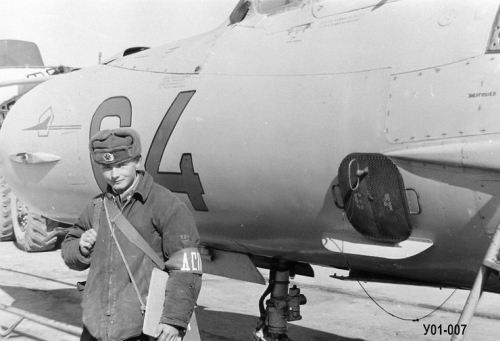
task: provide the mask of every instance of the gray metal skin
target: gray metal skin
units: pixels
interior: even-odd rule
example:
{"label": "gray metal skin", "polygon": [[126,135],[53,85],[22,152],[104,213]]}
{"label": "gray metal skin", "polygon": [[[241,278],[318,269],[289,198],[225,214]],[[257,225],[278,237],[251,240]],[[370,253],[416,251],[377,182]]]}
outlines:
{"label": "gray metal skin", "polygon": [[[488,51],[500,1],[405,0],[397,1],[323,1],[297,1],[285,6],[276,1],[253,1],[245,18],[236,24],[225,23],[210,33],[138,53],[45,82],[24,96],[13,108],[0,134],[1,172],[22,201],[52,219],[72,222],[87,202],[100,191],[86,145],[91,134],[104,127],[130,126],[142,134],[144,167],[162,184],[173,189],[194,213],[205,248],[306,263],[359,270],[446,285],[471,287],[499,219],[500,174],[499,55]],[[424,240],[431,246],[407,257],[389,258],[386,250],[399,245],[381,246],[359,235],[335,205],[331,188],[337,181],[338,166],[344,157],[353,152],[386,154],[397,164],[406,186],[419,192],[420,215],[411,215],[412,241]],[[348,252],[325,247],[330,235],[359,238]],[[109,98],[120,98],[109,117],[102,116],[99,106]],[[499,281],[489,280],[486,290],[500,292]],[[161,122],[168,111],[179,120]],[[375,251],[368,255],[363,248],[374,244]]]}

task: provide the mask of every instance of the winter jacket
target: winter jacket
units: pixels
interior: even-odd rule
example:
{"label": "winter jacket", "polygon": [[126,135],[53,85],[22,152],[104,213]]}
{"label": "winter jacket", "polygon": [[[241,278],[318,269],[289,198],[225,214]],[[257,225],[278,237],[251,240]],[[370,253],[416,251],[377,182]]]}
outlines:
{"label": "winter jacket", "polygon": [[[98,208],[99,224],[96,243],[90,255],[86,257],[81,254],[79,247],[79,239],[83,232],[93,227],[95,200],[85,208],[62,244],[62,257],[69,267],[76,270],[84,270],[90,267],[89,273],[83,294],[83,323],[94,337],[104,340],[123,340],[141,334],[143,319],[140,302],[134,289],[121,256],[111,235],[102,203]],[[147,172],[140,172],[140,178],[131,198],[121,209],[122,213],[165,262],[175,252],[184,248],[197,247],[199,238],[194,219],[185,204],[165,188],[153,182],[153,178]],[[192,314],[201,286],[201,275],[187,272],[171,271],[167,284],[163,315],[160,322],[183,328],[187,326]],[[114,231],[145,303],[152,271],[155,265],[147,255],[128,240],[119,229],[115,227]],[[101,193],[100,198],[106,197],[117,202],[109,185],[106,193]]]}

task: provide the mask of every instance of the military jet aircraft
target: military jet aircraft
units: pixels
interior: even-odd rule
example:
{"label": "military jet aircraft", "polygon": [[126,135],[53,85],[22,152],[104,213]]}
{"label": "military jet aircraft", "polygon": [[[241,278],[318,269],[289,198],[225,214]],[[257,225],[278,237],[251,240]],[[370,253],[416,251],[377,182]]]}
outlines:
{"label": "military jet aircraft", "polygon": [[[309,264],[348,269],[354,278],[470,288],[500,220],[500,117],[497,112],[500,102],[500,40],[499,1],[405,0],[241,0],[227,21],[213,32],[143,51],[59,77],[38,86],[15,105],[0,134],[1,170],[18,198],[50,219],[71,223],[90,199],[104,189],[105,183],[87,150],[88,138],[103,128],[132,127],[140,132],[143,142],[143,165],[156,181],[177,194],[193,211],[202,239],[205,272],[251,281],[264,282],[255,267],[271,268],[271,296],[261,324],[268,327],[267,339],[285,339],[287,314],[289,320],[297,319],[303,298],[296,292],[285,295],[289,275],[313,275]],[[483,289],[500,293],[500,283],[492,271]],[[297,315],[288,312],[292,304]]]}
{"label": "military jet aircraft", "polygon": [[14,97],[21,95],[33,88],[33,84],[37,84],[42,82],[55,71],[52,67],[45,67],[38,47],[35,43],[26,41],[4,39],[0,41],[0,104],[2,107]]}

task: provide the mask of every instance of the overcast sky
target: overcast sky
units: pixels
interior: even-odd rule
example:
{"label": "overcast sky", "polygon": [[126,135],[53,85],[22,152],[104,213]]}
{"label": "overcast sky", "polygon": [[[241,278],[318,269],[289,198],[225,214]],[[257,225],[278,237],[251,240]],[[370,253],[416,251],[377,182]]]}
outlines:
{"label": "overcast sky", "polygon": [[46,66],[66,65],[76,67],[83,67],[97,64],[99,51],[104,59],[132,46],[144,46],[153,47],[208,31],[217,27],[227,19],[238,0],[1,0],[0,39],[12,39],[32,41],[38,45]]}

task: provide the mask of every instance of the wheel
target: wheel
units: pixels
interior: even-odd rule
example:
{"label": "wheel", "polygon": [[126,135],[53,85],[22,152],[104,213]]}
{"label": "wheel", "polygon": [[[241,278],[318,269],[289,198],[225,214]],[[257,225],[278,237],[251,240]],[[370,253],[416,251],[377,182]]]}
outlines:
{"label": "wheel", "polygon": [[15,243],[18,248],[25,251],[32,252],[48,251],[53,249],[57,240],[57,232],[54,227],[47,224],[47,219],[44,217],[30,210],[20,201],[19,201],[12,192],[11,197],[11,210],[14,214],[12,219],[12,223],[15,236]]}
{"label": "wheel", "polygon": [[10,241],[14,239],[13,228],[12,224],[11,211],[10,195],[11,193],[10,188],[5,182],[2,184],[0,184],[0,241]]}
{"label": "wheel", "polygon": [[11,191],[5,180],[0,173],[0,241],[10,241],[14,239],[13,233],[13,229],[11,215]]}

